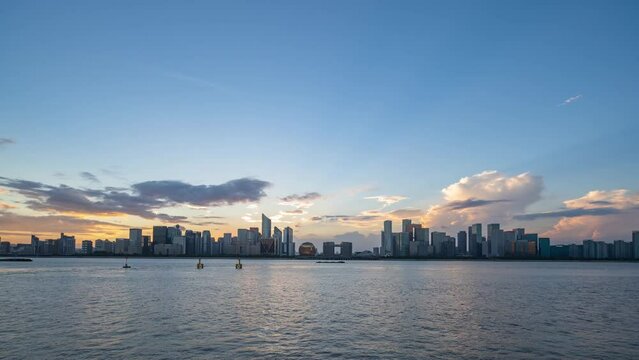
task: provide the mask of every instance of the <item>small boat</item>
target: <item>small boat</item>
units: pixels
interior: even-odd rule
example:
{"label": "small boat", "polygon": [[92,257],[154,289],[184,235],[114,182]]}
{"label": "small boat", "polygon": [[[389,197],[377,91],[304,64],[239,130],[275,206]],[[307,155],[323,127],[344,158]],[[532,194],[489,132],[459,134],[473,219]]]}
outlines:
{"label": "small boat", "polygon": [[21,262],[30,262],[33,260],[29,258],[14,257],[16,258],[1,258],[0,261]]}
{"label": "small boat", "polygon": [[316,263],[324,263],[339,264],[337,263],[341,264],[345,263],[345,261],[341,261],[342,260],[338,261],[316,261]]}
{"label": "small boat", "polygon": [[238,258],[237,262],[235,266],[235,267],[237,270],[241,270],[242,269],[242,265],[240,259]]}
{"label": "small boat", "polygon": [[128,265],[128,257],[125,258],[125,263],[123,267],[125,269],[131,268],[132,267]]}
{"label": "small boat", "polygon": [[198,262],[196,266],[197,269],[202,269],[204,268],[204,264],[201,261],[201,257],[198,261]]}

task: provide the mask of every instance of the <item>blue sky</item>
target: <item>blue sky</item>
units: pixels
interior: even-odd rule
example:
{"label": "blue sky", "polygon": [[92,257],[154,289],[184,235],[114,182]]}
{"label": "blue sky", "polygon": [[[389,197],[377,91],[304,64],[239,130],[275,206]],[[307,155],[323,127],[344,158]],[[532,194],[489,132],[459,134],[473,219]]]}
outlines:
{"label": "blue sky", "polygon": [[[318,239],[350,232],[377,235],[382,219],[355,225],[346,221],[314,221],[310,218],[331,215],[355,216],[380,205],[366,197],[383,195],[407,197],[382,209],[422,209],[415,221],[434,221],[427,209],[456,199],[442,199],[442,189],[465,178],[494,169],[507,178],[526,173],[543,178],[539,198],[514,211],[545,212],[565,208],[564,201],[581,198],[591,191],[627,190],[627,197],[634,199],[639,173],[636,133],[639,129],[639,50],[637,46],[639,5],[632,1],[443,1],[439,2],[329,1],[188,1],[88,2],[4,1],[0,6],[0,138],[11,140],[0,148],[1,177],[79,188],[127,187],[145,181],[176,180],[195,185],[216,185],[247,176],[271,183],[257,202],[245,201],[194,209],[191,202],[175,204],[164,212],[192,217],[201,212],[227,218],[217,232],[251,225],[242,220],[250,203],[271,216],[283,212],[280,197],[317,191],[320,195],[302,217],[281,216],[282,226],[297,225],[301,238]],[[79,216],[57,208],[28,207],[24,193],[6,185],[0,196],[9,214]],[[96,218],[90,211],[81,216],[112,223],[148,226],[155,221],[122,215]],[[561,217],[522,225],[569,240],[569,234],[552,232]],[[612,232],[605,222],[615,220],[609,215],[597,219],[605,224],[591,231],[591,237],[622,236],[627,229]],[[29,230],[13,223],[4,236],[20,241]],[[99,182],[85,180],[79,174],[86,171],[97,176]],[[507,217],[501,220],[507,225],[519,223]]]}

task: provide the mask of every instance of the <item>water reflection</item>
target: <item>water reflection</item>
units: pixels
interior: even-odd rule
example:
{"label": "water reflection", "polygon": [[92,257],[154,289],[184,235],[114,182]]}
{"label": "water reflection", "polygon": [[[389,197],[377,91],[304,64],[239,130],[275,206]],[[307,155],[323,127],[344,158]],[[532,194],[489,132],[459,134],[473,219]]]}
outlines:
{"label": "water reflection", "polygon": [[1,357],[22,358],[28,355],[34,358],[255,358],[456,358],[559,358],[608,357],[630,359],[639,358],[639,346],[635,338],[639,316],[639,264],[619,263],[464,262],[429,261],[352,262],[345,264],[318,264],[308,261],[247,260],[243,271],[235,271],[234,260],[205,260],[205,270],[197,270],[193,259],[129,259],[133,269],[123,270],[121,259],[37,259],[32,263],[5,263],[0,265],[0,324],[0,339],[4,345]]}

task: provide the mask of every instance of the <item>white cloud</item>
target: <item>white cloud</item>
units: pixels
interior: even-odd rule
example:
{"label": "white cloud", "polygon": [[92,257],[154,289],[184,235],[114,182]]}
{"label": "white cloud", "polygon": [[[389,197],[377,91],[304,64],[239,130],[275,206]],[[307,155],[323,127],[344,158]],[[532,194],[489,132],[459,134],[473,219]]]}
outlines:
{"label": "white cloud", "polygon": [[545,214],[555,214],[561,219],[548,231],[544,235],[561,242],[578,242],[584,239],[597,239],[602,240],[629,239],[633,230],[639,230],[639,194],[631,192],[625,189],[607,191],[599,190],[591,191],[579,198],[564,201],[565,209]]}
{"label": "white cloud", "polygon": [[363,198],[365,199],[370,199],[375,200],[383,204],[383,208],[388,206],[399,202],[403,200],[408,199],[407,197],[399,195],[379,195],[377,196],[371,196]]}
{"label": "white cloud", "polygon": [[583,97],[583,95],[579,94],[580,95],[573,96],[566,99],[561,103],[557,105],[559,106],[564,106],[569,105],[575,102]]}
{"label": "white cloud", "polygon": [[462,178],[458,181],[448,186],[442,190],[444,200],[442,204],[431,206],[422,218],[422,222],[428,226],[434,227],[449,228],[463,228],[475,222],[485,223],[490,222],[508,222],[516,214],[524,212],[527,207],[540,199],[544,185],[541,177],[525,173],[513,176],[509,176],[496,171],[485,171],[478,174]]}

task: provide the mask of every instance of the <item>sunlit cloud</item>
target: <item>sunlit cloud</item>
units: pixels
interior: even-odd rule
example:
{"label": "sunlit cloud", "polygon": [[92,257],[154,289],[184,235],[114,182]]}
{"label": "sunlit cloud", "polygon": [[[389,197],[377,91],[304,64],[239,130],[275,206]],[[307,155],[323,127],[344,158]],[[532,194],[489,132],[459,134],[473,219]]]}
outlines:
{"label": "sunlit cloud", "polygon": [[383,204],[383,208],[388,206],[399,202],[403,200],[408,199],[407,197],[398,195],[379,195],[377,196],[371,196],[363,198],[365,199],[370,199],[375,200]]}
{"label": "sunlit cloud", "polygon": [[454,228],[463,228],[474,222],[496,222],[505,223],[510,221],[514,215],[524,212],[527,207],[541,199],[541,193],[544,187],[542,178],[526,173],[510,176],[491,170],[460,179],[442,190],[444,202],[431,206],[422,217],[422,222],[431,227],[439,227],[443,229]]}

